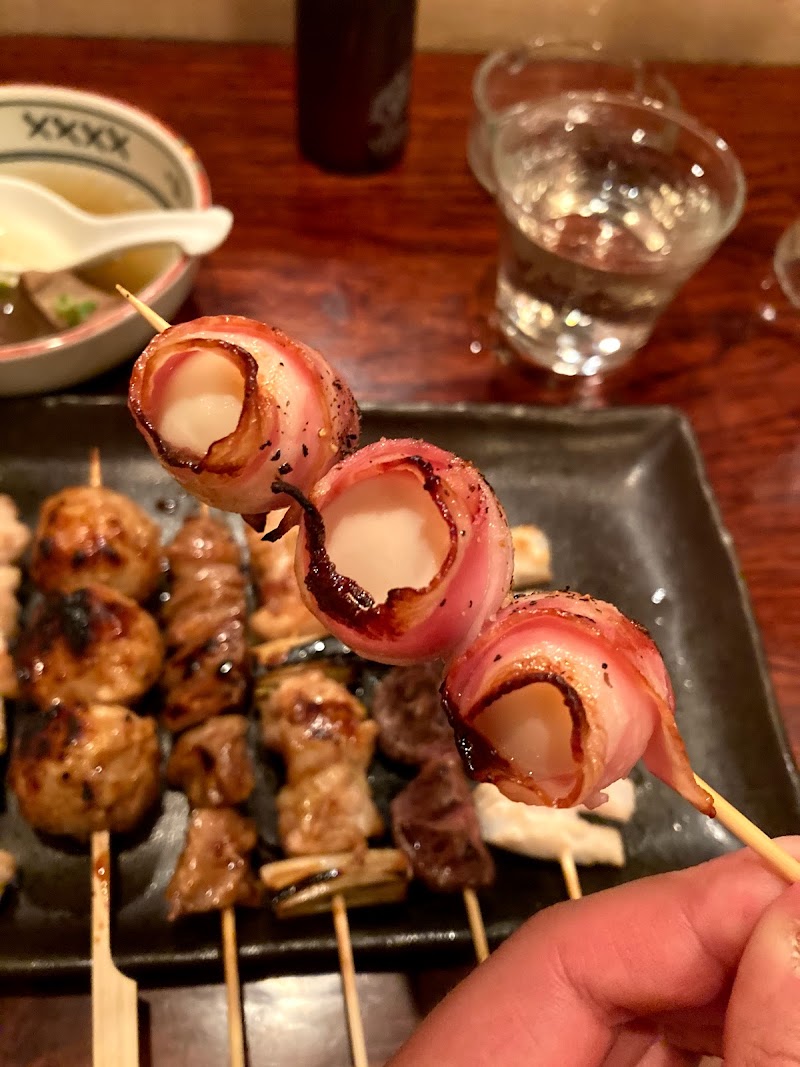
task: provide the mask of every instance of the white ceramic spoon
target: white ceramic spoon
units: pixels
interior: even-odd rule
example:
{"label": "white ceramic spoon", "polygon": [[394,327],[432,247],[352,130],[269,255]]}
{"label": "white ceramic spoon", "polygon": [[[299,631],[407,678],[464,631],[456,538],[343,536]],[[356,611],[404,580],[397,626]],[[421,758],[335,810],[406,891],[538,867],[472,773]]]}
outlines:
{"label": "white ceramic spoon", "polygon": [[85,212],[43,186],[18,177],[0,176],[0,273],[11,275],[32,271],[51,273],[79,268],[133,247],[161,243],[175,243],[188,255],[203,255],[217,248],[227,237],[233,221],[231,211],[219,206],[204,209],[164,209],[113,215],[94,215]]}

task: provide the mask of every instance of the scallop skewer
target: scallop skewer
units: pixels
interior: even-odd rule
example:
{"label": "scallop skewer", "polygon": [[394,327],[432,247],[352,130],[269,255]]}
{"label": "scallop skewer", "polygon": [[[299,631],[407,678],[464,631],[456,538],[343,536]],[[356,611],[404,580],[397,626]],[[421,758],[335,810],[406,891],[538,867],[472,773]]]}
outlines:
{"label": "scallop skewer", "polygon": [[[91,839],[91,905],[92,969],[91,973],[92,1009],[92,1039],[94,1067],[134,1067],[139,1064],[137,982],[119,972],[113,961],[110,940],[110,835],[108,829],[93,832]],[[99,450],[93,447],[90,454],[88,483],[93,489],[102,486],[102,477]]]}

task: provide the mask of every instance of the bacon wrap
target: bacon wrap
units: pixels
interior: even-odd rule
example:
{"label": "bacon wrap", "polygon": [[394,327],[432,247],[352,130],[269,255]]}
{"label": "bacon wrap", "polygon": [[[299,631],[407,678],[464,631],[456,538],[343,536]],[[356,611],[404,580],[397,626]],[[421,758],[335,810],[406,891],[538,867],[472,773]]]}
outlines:
{"label": "bacon wrap", "polygon": [[[602,788],[625,776],[641,757],[648,769],[705,814],[715,815],[712,797],[696,783],[675,719],[675,697],[661,654],[645,630],[621,614],[613,605],[577,593],[530,594],[511,603],[490,620],[473,645],[449,667],[441,692],[467,770],[475,780],[493,782],[508,798],[552,807],[595,806],[603,802]],[[514,762],[512,751],[500,752],[476,725],[476,719],[500,696],[536,682],[547,682],[559,688],[572,720],[571,745],[575,772],[545,778],[531,775]]]}
{"label": "bacon wrap", "polygon": [[[485,620],[499,608],[509,591],[513,568],[513,551],[509,527],[502,506],[480,473],[465,461],[426,442],[412,439],[382,439],[341,461],[315,486],[308,501],[304,501],[295,561],[299,588],[310,611],[337,637],[364,658],[387,664],[402,665],[437,659],[449,659],[477,635]],[[338,573],[325,548],[324,508],[341,492],[366,479],[376,479],[389,472],[412,472],[430,497],[449,529],[449,550],[437,574],[425,588],[391,588],[385,602],[378,603],[352,579]]]}
{"label": "bacon wrap", "polygon": [[[174,326],[155,337],[134,364],[129,391],[129,409],[154,455],[185,489],[209,505],[227,511],[241,513],[256,529],[263,529],[265,513],[293,503],[273,493],[271,486],[276,477],[291,478],[292,484],[306,492],[346,452],[356,446],[359,429],[359,411],[351,392],[319,353],[264,324],[239,316],[213,316]],[[184,361],[203,352],[211,352],[228,360],[241,374],[244,384],[244,401],[236,430],[213,443],[204,456],[171,445],[156,431],[167,381]],[[296,522],[296,507],[284,528]]]}

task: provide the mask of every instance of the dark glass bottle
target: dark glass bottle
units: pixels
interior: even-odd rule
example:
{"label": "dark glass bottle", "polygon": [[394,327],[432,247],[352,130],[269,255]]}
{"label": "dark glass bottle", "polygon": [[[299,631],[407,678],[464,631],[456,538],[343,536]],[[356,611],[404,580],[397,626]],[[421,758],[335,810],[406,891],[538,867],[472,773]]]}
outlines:
{"label": "dark glass bottle", "polygon": [[338,172],[363,173],[388,168],[402,156],[407,136],[409,93],[412,61],[416,0],[296,0],[296,46],[299,144],[302,154],[322,168]]}

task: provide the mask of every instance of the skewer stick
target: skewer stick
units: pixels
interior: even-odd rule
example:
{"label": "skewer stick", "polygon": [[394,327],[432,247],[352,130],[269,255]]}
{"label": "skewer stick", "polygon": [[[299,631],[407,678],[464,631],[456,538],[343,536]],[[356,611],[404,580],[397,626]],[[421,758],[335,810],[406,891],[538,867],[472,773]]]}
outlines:
{"label": "skewer stick", "polygon": [[567,890],[570,899],[576,900],[582,898],[583,894],[578,872],[572,852],[567,849],[560,855],[559,860],[564,880]]}
{"label": "skewer stick", "polygon": [[[92,957],[92,1029],[94,1067],[139,1067],[137,984],[118,970],[113,961],[110,942],[110,835],[108,831],[98,831],[92,834],[91,843],[92,875],[91,881]],[[97,489],[103,484],[99,450],[95,447],[90,451],[88,485]]]}
{"label": "skewer stick", "polygon": [[116,288],[122,297],[127,300],[146,321],[158,332],[162,332],[170,327],[170,323],[165,320],[156,312],[123,287],[117,284]]}
{"label": "skewer stick", "polygon": [[369,1067],[358,993],[349,924],[345,902],[342,894],[338,893],[332,897],[332,913],[337,942],[348,1027],[354,1067]]}
{"label": "skewer stick", "polygon": [[231,1067],[246,1067],[242,1001],[238,963],[238,951],[234,907],[228,906],[221,910],[221,924],[227,1004],[229,1059]]}
{"label": "skewer stick", "polygon": [[790,882],[800,881],[800,862],[792,856],[698,776],[694,775],[698,785],[712,796],[719,821],[744,844],[752,849],[762,859],[766,866]]}
{"label": "skewer stick", "polygon": [[91,845],[92,871],[92,975],[91,984],[92,1006],[92,1067],[139,1067],[137,997],[137,983],[117,970],[112,958],[110,943],[110,836],[108,831],[98,831],[92,834]]}
{"label": "skewer stick", "polygon": [[485,962],[489,955],[488,941],[478,898],[473,888],[468,887],[463,890],[463,897],[473,942],[476,957],[479,963]]}

